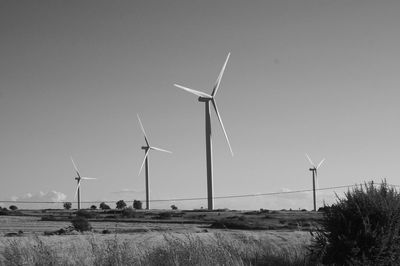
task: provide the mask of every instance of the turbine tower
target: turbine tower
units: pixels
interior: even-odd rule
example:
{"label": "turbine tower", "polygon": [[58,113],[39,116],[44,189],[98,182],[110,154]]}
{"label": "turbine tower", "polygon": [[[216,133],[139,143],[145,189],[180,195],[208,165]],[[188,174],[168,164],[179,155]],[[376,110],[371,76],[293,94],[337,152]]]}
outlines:
{"label": "turbine tower", "polygon": [[308,169],[312,172],[313,191],[313,201],[314,211],[316,211],[316,192],[315,185],[317,178],[317,171],[321,166],[325,159],[325,158],[321,160],[319,164],[316,167],[315,165],[311,159],[308,155],[309,154],[305,154],[312,167]]}
{"label": "turbine tower", "polygon": [[150,208],[149,203],[149,181],[148,177],[149,171],[149,161],[148,159],[150,150],[154,150],[163,152],[172,153],[172,152],[159,148],[152,146],[150,146],[149,142],[139,115],[137,113],[137,117],[142,131],[144,135],[145,143],[146,141],[146,146],[142,146],[141,149],[143,149],[145,153],[145,155],[142,163],[140,169],[139,174],[139,176],[141,172],[144,164],[145,164],[145,179],[146,197],[146,207],[147,211]]}
{"label": "turbine tower", "polygon": [[80,199],[81,201],[81,195],[80,190],[81,180],[93,180],[97,178],[83,177],[82,177],[71,155],[71,160],[77,175],[77,177],[75,177],[75,180],[77,180],[77,186],[74,198],[76,198],[77,196],[78,202],[78,210],[80,210],[81,204]]}
{"label": "turbine tower", "polygon": [[220,73],[213,88],[211,95],[200,91],[195,90],[176,84],[173,85],[177,87],[193,94],[199,97],[198,100],[200,102],[204,102],[205,106],[205,124],[206,146],[206,155],[207,177],[207,190],[208,206],[208,210],[213,210],[214,205],[213,190],[213,173],[212,150],[212,135],[211,126],[210,105],[211,102],[219,121],[223,131],[231,153],[233,157],[233,152],[219,112],[217,106],[215,98],[221,82],[222,76],[225,70],[228,61],[231,53],[228,53],[227,57]]}

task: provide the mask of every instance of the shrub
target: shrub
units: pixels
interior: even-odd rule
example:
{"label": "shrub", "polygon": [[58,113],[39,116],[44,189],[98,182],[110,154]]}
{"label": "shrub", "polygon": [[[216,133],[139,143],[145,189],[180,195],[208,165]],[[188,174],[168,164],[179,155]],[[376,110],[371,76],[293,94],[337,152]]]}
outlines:
{"label": "shrub", "polygon": [[97,208],[97,206],[95,205],[93,205],[89,208],[92,210],[96,210]]}
{"label": "shrub", "polygon": [[179,208],[175,205],[172,205],[170,206],[172,210],[177,210]]}
{"label": "shrub", "polygon": [[12,206],[9,206],[9,209],[13,211],[17,210],[18,208],[18,207],[14,205],[10,205]]}
{"label": "shrub", "polygon": [[138,209],[138,210],[142,209],[142,202],[139,200],[134,200],[133,203],[133,207],[134,209]]}
{"label": "shrub", "polygon": [[0,215],[9,215],[10,211],[6,208],[1,208],[0,206]]}
{"label": "shrub", "polygon": [[65,202],[63,205],[64,209],[68,210],[71,209],[72,205],[72,203],[70,202]]}
{"label": "shrub", "polygon": [[385,181],[378,187],[374,187],[373,181],[363,186],[356,187],[352,190],[345,193],[345,197],[341,199],[338,198],[336,203],[328,208],[325,208],[323,213],[324,217],[321,223],[322,228],[317,232],[312,246],[311,247],[312,256],[324,264],[347,265],[396,265],[396,261],[400,261],[400,194],[394,188],[390,188]]}
{"label": "shrub", "polygon": [[172,216],[173,215],[169,212],[163,212],[159,213],[159,214],[157,218],[160,219],[170,219]]}
{"label": "shrub", "polygon": [[123,209],[128,205],[123,201],[125,200],[120,200],[116,202],[116,208],[119,209]]}
{"label": "shrub", "polygon": [[83,209],[79,210],[76,212],[76,216],[87,218],[92,218],[96,217],[96,214],[86,210],[81,210]]}
{"label": "shrub", "polygon": [[78,231],[87,231],[91,230],[91,226],[87,218],[81,216],[77,216],[72,219],[72,224],[74,228]]}
{"label": "shrub", "polygon": [[100,208],[100,209],[104,210],[111,209],[109,205],[108,206],[105,202],[101,202],[99,206]]}
{"label": "shrub", "polygon": [[125,208],[122,212],[122,216],[125,217],[129,218],[133,218],[137,215],[136,214],[132,207],[128,207],[130,208]]}
{"label": "shrub", "polygon": [[53,215],[44,215],[46,216],[42,216],[40,220],[43,221],[57,221],[57,218]]}

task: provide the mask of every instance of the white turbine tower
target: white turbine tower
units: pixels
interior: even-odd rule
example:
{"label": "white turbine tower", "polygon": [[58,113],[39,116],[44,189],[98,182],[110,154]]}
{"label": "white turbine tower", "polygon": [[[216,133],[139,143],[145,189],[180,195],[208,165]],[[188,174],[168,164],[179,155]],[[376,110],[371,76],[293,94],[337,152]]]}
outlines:
{"label": "white turbine tower", "polygon": [[81,175],[71,155],[71,160],[77,175],[75,178],[76,181],[77,179],[77,186],[74,198],[76,198],[77,196],[78,202],[78,210],[80,210],[81,204],[80,199],[81,201],[80,185],[81,187],[81,180],[93,180],[97,178],[84,177],[82,176]]}
{"label": "white turbine tower", "polygon": [[213,182],[212,149],[212,141],[211,137],[212,133],[211,128],[210,103],[211,102],[219,121],[223,131],[231,153],[233,157],[233,152],[226,132],[223,124],[222,119],[218,110],[217,105],[215,98],[221,82],[222,76],[225,70],[228,61],[231,53],[228,53],[227,57],[220,73],[213,88],[211,95],[200,91],[195,90],[176,84],[173,85],[177,87],[193,94],[199,97],[197,101],[205,103],[205,122],[206,144],[206,150],[207,172],[207,181],[208,209],[212,210],[214,205],[213,200]]}
{"label": "white turbine tower", "polygon": [[139,174],[139,176],[141,172],[144,165],[145,163],[145,178],[146,196],[146,209],[148,210],[150,206],[149,205],[149,182],[148,178],[149,168],[149,161],[148,159],[150,150],[154,150],[163,152],[172,153],[172,152],[159,148],[152,146],[150,146],[149,142],[139,115],[137,113],[138,120],[142,131],[144,135],[145,143],[146,141],[146,146],[142,146],[141,149],[145,150],[145,155],[142,163],[140,169]]}
{"label": "white turbine tower", "polygon": [[325,158],[321,160],[319,164],[316,166],[311,159],[308,154],[305,154],[312,167],[308,169],[312,172],[313,192],[313,201],[314,211],[316,211],[316,188],[315,184],[317,180],[317,171],[321,166],[325,159]]}

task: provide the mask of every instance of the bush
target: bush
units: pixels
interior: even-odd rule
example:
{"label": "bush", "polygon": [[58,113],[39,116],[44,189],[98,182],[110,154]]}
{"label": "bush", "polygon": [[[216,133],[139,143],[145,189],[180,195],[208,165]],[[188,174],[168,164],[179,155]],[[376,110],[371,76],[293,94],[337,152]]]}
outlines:
{"label": "bush", "polygon": [[170,206],[172,210],[177,210],[179,208],[175,205],[172,205]]}
{"label": "bush", "polygon": [[10,205],[12,206],[9,206],[9,209],[13,211],[17,210],[18,208],[18,207],[14,205]]}
{"label": "bush", "polygon": [[96,214],[86,210],[79,210],[76,212],[76,216],[83,217],[88,219],[89,218],[95,218],[96,216]]}
{"label": "bush", "polygon": [[125,208],[122,212],[122,216],[128,218],[135,218],[136,214],[136,212],[134,211],[132,207],[128,207],[130,208]]}
{"label": "bush", "polygon": [[321,223],[322,228],[317,232],[312,246],[311,247],[312,256],[324,264],[347,265],[397,265],[396,261],[400,261],[400,195],[394,188],[390,188],[385,181],[379,187],[375,187],[373,182],[357,187],[350,191],[346,192],[343,199],[337,199],[337,202],[328,208],[325,208],[323,213],[324,217]]}
{"label": "bush", "polygon": [[72,224],[74,228],[78,231],[83,232],[83,231],[87,231],[91,230],[91,226],[87,218],[81,216],[77,216],[72,219]]}
{"label": "bush", "polygon": [[63,205],[64,209],[68,210],[71,209],[72,205],[72,203],[70,202],[65,202]]}
{"label": "bush", "polygon": [[134,200],[133,203],[133,207],[134,209],[141,210],[142,208],[142,202],[139,200]]}
{"label": "bush", "polygon": [[157,218],[160,219],[170,219],[172,216],[171,212],[162,212],[160,213],[159,213]]}
{"label": "bush", "polygon": [[10,211],[6,208],[4,208],[0,207],[0,215],[9,215]]}
{"label": "bush", "polygon": [[89,208],[92,210],[96,210],[97,208],[97,206],[95,205],[93,205]]}
{"label": "bush", "polygon": [[100,208],[100,209],[104,210],[111,209],[109,205],[108,206],[105,202],[101,202],[99,206]]}

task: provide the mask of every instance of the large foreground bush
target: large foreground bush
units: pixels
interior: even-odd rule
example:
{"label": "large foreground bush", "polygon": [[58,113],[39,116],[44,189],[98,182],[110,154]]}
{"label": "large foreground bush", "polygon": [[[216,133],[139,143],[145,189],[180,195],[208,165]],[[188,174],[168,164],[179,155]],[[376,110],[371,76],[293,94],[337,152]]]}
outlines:
{"label": "large foreground bush", "polygon": [[376,186],[371,182],[348,191],[342,199],[338,198],[337,202],[325,210],[323,219],[320,230],[316,235],[314,244],[311,249],[315,258],[319,258],[323,264],[348,265],[398,265],[400,258],[400,239],[399,235],[400,223],[400,193],[393,188],[388,186],[385,180],[380,186]]}

